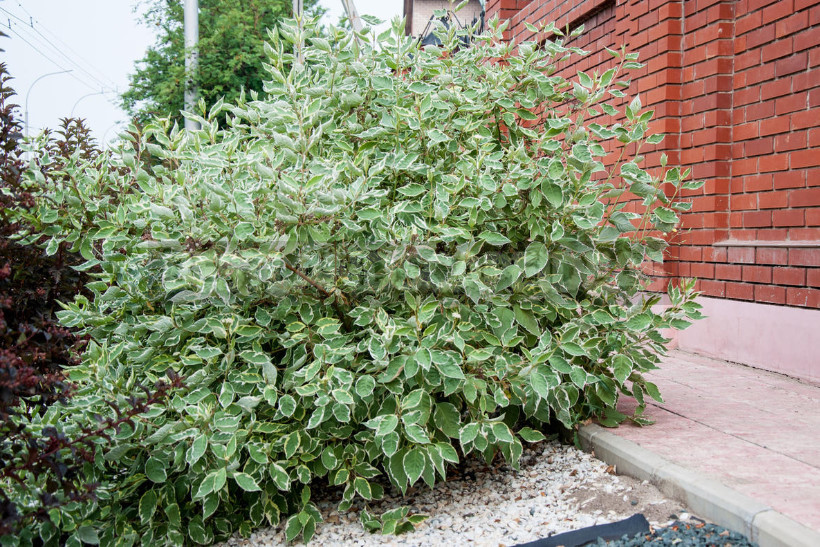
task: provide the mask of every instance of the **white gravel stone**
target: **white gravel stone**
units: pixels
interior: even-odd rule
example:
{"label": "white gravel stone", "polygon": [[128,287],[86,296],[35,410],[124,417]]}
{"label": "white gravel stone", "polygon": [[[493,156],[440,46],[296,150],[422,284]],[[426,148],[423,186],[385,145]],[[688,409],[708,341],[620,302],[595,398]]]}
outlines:
{"label": "white gravel stone", "polygon": [[[429,518],[417,526],[415,531],[398,536],[385,536],[367,532],[359,521],[359,511],[365,506],[359,501],[349,512],[337,512],[338,492],[323,494],[314,491],[314,497],[324,519],[317,527],[310,546],[436,546],[465,544],[491,547],[509,546],[532,541],[559,533],[623,519],[642,511],[654,526],[666,526],[674,513],[685,515],[679,504],[665,499],[652,486],[612,474],[612,469],[589,454],[557,442],[544,442],[525,448],[519,472],[504,465],[490,466],[474,459],[461,466],[460,471],[431,489],[422,484],[413,489],[403,499],[399,492],[387,487],[385,498],[368,505],[368,510],[375,515],[402,505],[411,506],[411,513],[429,514]],[[283,529],[279,526],[256,531],[250,538],[233,537],[222,546],[229,547],[285,545]]]}

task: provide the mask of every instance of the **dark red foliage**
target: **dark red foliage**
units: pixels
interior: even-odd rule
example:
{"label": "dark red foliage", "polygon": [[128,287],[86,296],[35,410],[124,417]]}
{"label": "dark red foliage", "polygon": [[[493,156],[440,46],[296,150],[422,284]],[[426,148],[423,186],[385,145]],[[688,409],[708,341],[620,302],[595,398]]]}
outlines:
{"label": "dark red foliage", "polygon": [[[69,438],[55,428],[47,428],[37,436],[25,426],[32,418],[41,415],[53,404],[71,397],[73,387],[63,374],[64,367],[76,364],[76,356],[85,341],[58,325],[54,314],[59,308],[58,301],[71,302],[86,282],[86,276],[70,268],[83,262],[82,258],[67,252],[63,246],[50,258],[37,246],[18,244],[13,238],[23,227],[12,221],[11,208],[32,208],[35,200],[20,184],[27,164],[19,147],[23,129],[16,117],[17,106],[10,102],[15,92],[8,86],[10,78],[4,64],[0,63],[0,482],[14,481],[26,489],[26,476],[46,477],[46,491],[40,496],[40,506],[22,513],[12,496],[0,488],[0,536],[15,533],[31,519],[48,519],[48,510],[73,501],[82,501],[92,498],[95,486],[86,482],[82,473],[83,463],[94,460],[94,439],[108,438],[108,432],[116,430],[153,405],[165,399],[170,389],[181,385],[179,377],[169,372],[170,382],[161,382],[152,390],[144,389],[144,394],[129,401],[126,410],[111,403],[112,415],[85,426],[76,438]],[[59,130],[51,135],[49,151],[59,169],[60,161],[79,151],[85,159],[93,159],[99,152],[82,120],[64,119]]]}

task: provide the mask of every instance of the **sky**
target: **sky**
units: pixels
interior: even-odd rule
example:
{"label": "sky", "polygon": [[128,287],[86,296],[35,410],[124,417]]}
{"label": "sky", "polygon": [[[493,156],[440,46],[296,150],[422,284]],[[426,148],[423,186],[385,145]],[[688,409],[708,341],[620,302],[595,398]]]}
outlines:
{"label": "sky", "polygon": [[[0,30],[9,36],[0,38],[0,62],[5,62],[12,77],[11,85],[17,92],[14,102],[20,106],[21,121],[27,104],[32,135],[45,127],[58,128],[60,118],[72,116],[84,118],[98,142],[107,143],[116,137],[117,130],[125,126],[128,117],[119,106],[118,94],[127,88],[130,74],[134,72],[134,64],[156,40],[153,31],[142,24],[137,0],[0,0]],[[360,15],[372,14],[386,21],[402,13],[403,0],[354,0]],[[324,21],[335,24],[344,12],[341,0],[320,0],[320,4],[328,10]],[[47,76],[34,83],[41,75],[66,70],[71,72]]]}

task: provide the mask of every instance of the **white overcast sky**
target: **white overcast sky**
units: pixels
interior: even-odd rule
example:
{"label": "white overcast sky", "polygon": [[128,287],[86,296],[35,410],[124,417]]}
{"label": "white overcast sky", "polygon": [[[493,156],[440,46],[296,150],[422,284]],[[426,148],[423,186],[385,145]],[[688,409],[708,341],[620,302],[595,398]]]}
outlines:
{"label": "white overcast sky", "polygon": [[[153,31],[142,24],[140,14],[134,11],[138,0],[0,0],[0,29],[9,36],[0,39],[0,62],[5,62],[14,79],[11,83],[17,94],[15,103],[20,105],[21,121],[28,94],[29,121],[32,135],[44,127],[56,128],[61,117],[75,116],[85,118],[97,141],[110,141],[128,117],[119,107],[117,93],[127,88],[129,74],[133,73],[135,61],[143,57],[145,50],[156,41]],[[387,20],[402,13],[403,0],[354,0],[360,15],[369,14]],[[320,4],[329,10],[325,17],[327,22],[336,23],[343,12],[341,0],[320,0]],[[47,73],[68,69],[73,72],[49,76],[31,86],[37,78]]]}

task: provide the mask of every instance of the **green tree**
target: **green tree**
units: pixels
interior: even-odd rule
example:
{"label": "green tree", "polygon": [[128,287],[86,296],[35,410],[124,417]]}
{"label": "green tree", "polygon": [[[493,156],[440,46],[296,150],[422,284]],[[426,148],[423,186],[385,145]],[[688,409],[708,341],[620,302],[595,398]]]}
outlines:
{"label": "green tree", "polygon": [[[199,70],[194,79],[200,90],[200,96],[209,106],[222,97],[233,103],[242,90],[261,91],[265,75],[263,65],[265,58],[264,43],[267,38],[267,29],[274,27],[282,18],[291,16],[292,5],[290,0],[246,0],[239,2],[220,0],[200,0],[200,13]],[[184,103],[183,98],[185,83],[185,57],[183,23],[183,2],[179,0],[144,0],[143,5],[147,8],[143,16],[143,23],[157,30],[157,41],[136,64],[136,72],[132,75],[129,88],[122,96],[123,108],[141,122],[153,115],[178,117]],[[316,0],[308,0],[304,3],[306,13],[314,15],[322,12]]]}

